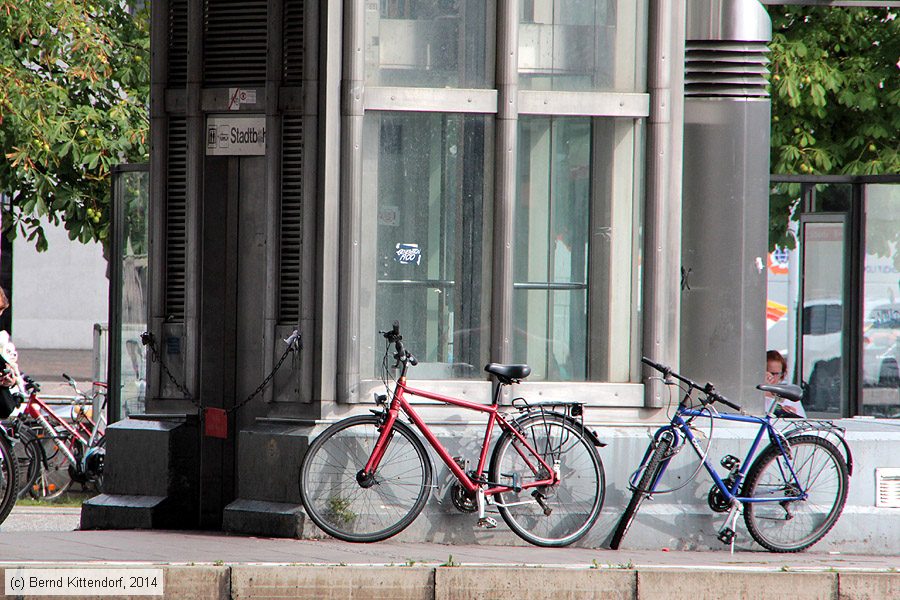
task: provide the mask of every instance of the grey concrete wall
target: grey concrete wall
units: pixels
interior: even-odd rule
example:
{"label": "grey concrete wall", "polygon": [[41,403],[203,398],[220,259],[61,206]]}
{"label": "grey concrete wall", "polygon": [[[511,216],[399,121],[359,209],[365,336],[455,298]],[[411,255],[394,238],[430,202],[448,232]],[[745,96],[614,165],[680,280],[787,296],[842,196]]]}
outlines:
{"label": "grey concrete wall", "polygon": [[[879,467],[900,467],[900,429],[889,424],[854,419],[837,422],[847,428],[846,436],[852,450],[854,465],[846,508],[833,530],[813,548],[817,551],[872,554],[900,554],[900,509],[875,507],[875,469]],[[687,447],[672,461],[662,486],[682,489],[657,496],[643,504],[623,544],[623,549],[725,550],[716,537],[726,515],[710,511],[706,500],[713,482],[704,470],[691,479],[698,467],[697,455]],[[600,424],[593,426],[607,446],[598,450],[605,469],[607,487],[603,511],[592,531],[576,545],[584,547],[605,547],[631,495],[627,482],[645,450],[655,426],[605,426]],[[474,515],[457,512],[450,499],[451,484],[456,480],[432,452],[435,468],[435,487],[422,515],[395,539],[408,542],[427,541],[446,544],[525,544],[502,523],[494,530],[478,529]],[[324,537],[306,517],[292,490],[271,503],[247,490],[245,497],[230,507],[227,530],[278,536]],[[739,425],[723,426],[720,422],[713,432],[709,455],[722,476],[726,470],[718,466],[720,458],[728,453],[744,458],[757,429]],[[483,429],[473,425],[433,425],[434,431],[452,454],[477,459]],[[283,457],[295,441],[279,441],[293,436],[262,436],[258,449]],[[293,469],[275,469],[267,466],[261,470],[274,480],[295,486],[297,475]],[[743,519],[738,519],[736,550],[760,550],[747,532]],[[700,443],[707,445],[708,423],[698,420]],[[310,431],[312,440],[324,428],[324,424]],[[269,525],[263,526],[263,513],[269,513]],[[292,458],[283,464],[295,464]]]}

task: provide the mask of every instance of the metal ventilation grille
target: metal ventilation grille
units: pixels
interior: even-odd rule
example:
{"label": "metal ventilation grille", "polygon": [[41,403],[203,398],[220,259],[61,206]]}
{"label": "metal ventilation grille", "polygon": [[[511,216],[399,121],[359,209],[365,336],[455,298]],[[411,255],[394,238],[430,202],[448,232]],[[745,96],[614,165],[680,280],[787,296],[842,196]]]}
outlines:
{"label": "metal ventilation grille", "polygon": [[286,115],[283,119],[282,188],[281,193],[279,291],[279,324],[293,324],[299,322],[300,312],[300,290],[302,269],[303,183],[303,138],[302,115]]}
{"label": "metal ventilation grille", "polygon": [[304,23],[303,19],[304,3],[300,0],[285,0],[284,7],[283,42],[283,80],[285,84],[296,85],[300,83],[302,78],[303,65]]}
{"label": "metal ventilation grille", "polygon": [[183,322],[185,310],[186,222],[187,173],[186,169],[187,147],[186,119],[182,117],[173,117],[169,119],[168,134],[167,187],[165,225],[166,238],[165,243],[166,274],[165,289],[165,313],[170,322]]}
{"label": "metal ventilation grille", "polygon": [[167,60],[168,80],[169,85],[185,85],[187,77],[187,0],[169,0],[168,13],[168,56]]}
{"label": "metal ventilation grille", "polygon": [[261,86],[265,84],[267,51],[267,0],[204,0],[204,85],[237,85]]}
{"label": "metal ventilation grille", "polygon": [[900,508],[900,468],[876,468],[876,507],[896,508]]}
{"label": "metal ventilation grille", "polygon": [[767,65],[769,61],[765,55],[768,51],[767,44],[760,42],[687,41],[685,59],[685,95],[705,97],[767,97]]}

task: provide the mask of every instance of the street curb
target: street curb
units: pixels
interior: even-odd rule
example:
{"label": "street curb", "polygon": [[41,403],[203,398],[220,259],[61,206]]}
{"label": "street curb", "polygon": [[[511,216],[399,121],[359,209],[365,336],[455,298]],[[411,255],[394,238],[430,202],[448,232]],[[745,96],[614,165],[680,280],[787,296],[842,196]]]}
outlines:
{"label": "street curb", "polygon": [[[273,564],[249,565],[162,565],[149,563],[58,565],[30,563],[20,566],[27,569],[41,568],[144,569],[163,569],[165,579],[164,598],[195,600],[254,600],[268,598],[316,600],[346,598],[357,600],[534,600],[579,600],[585,598],[610,598],[626,600],[692,600],[723,597],[781,600],[787,596],[797,600],[870,600],[900,597],[900,572],[826,571],[808,572],[786,571],[761,571],[756,568],[711,569],[622,567],[497,567],[397,565],[393,566],[295,565]],[[5,564],[2,569],[5,582],[5,572],[17,567]],[[66,596],[74,600],[92,596]]]}

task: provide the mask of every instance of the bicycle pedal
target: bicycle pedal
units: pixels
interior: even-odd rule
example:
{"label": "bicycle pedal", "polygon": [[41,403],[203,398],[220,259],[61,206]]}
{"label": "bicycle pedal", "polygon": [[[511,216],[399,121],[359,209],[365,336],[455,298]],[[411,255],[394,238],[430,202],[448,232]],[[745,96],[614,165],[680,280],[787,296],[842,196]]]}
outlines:
{"label": "bicycle pedal", "polygon": [[731,544],[736,537],[736,533],[733,529],[726,527],[721,530],[718,535],[718,540],[725,544]]}
{"label": "bicycle pedal", "polygon": [[497,527],[497,521],[491,517],[483,517],[478,519],[477,525],[479,528],[492,529]]}

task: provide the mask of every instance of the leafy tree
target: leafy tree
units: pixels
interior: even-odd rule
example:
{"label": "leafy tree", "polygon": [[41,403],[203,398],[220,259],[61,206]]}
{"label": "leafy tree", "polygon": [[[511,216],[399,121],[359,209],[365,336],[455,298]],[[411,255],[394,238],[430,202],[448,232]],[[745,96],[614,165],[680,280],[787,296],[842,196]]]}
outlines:
{"label": "leafy tree", "polygon": [[0,162],[0,189],[11,198],[10,209],[4,215],[3,227],[7,236],[26,235],[41,251],[48,247],[39,218],[64,223],[71,239],[83,242],[107,239],[109,224],[110,167],[115,164],[148,160],[149,38],[149,9],[143,6],[136,11],[124,0],[94,0],[74,2],[70,0],[0,0],[0,62],[0,144],[6,159]]}
{"label": "leafy tree", "polygon": [[[900,12],[889,8],[850,8],[798,6],[769,6],[769,12],[773,22],[773,38],[770,44],[772,111],[771,162],[773,174],[845,174],[856,175],[900,173]],[[793,247],[793,239],[788,230],[789,215],[799,193],[799,185],[789,183],[772,195],[770,207],[770,244]]]}

